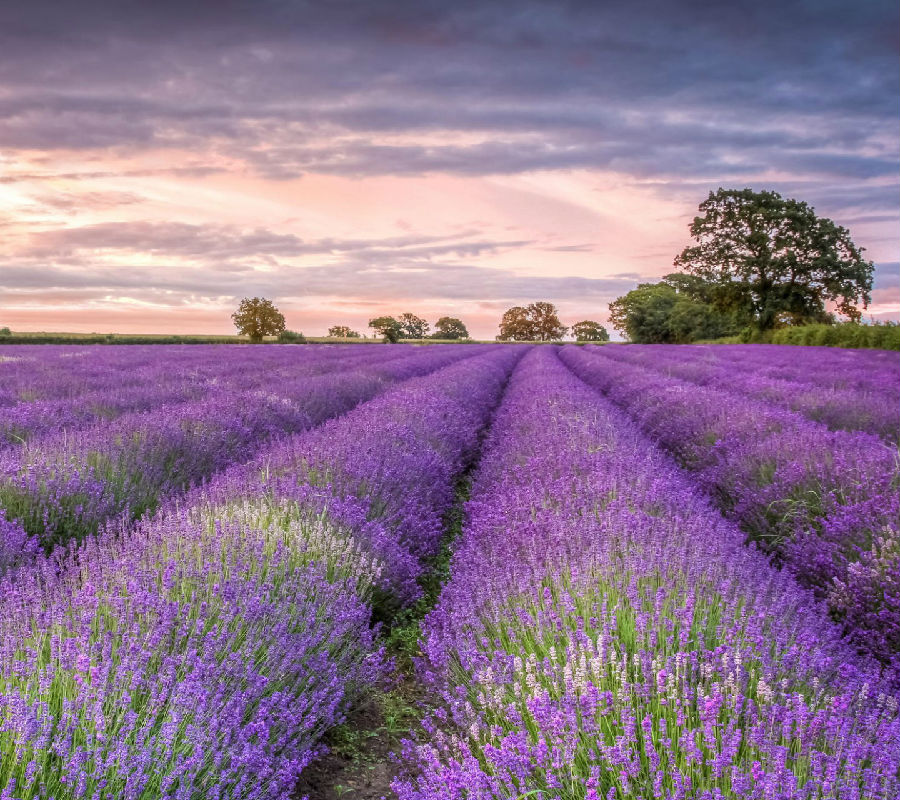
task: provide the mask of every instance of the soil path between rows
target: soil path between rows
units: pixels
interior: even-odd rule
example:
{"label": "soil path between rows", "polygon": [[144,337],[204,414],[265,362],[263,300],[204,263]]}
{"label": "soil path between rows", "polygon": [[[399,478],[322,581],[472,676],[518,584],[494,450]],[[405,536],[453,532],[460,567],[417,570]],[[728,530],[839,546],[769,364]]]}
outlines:
{"label": "soil path between rows", "polygon": [[298,800],[390,800],[395,797],[390,783],[403,772],[398,757],[403,741],[416,731],[428,707],[428,694],[416,675],[414,659],[420,655],[419,644],[422,620],[434,606],[449,575],[453,549],[462,531],[465,503],[469,498],[472,479],[481,459],[484,441],[492,426],[494,416],[503,403],[508,385],[518,363],[510,371],[495,408],[479,437],[479,445],[471,462],[457,483],[455,499],[444,520],[444,531],[440,553],[428,560],[422,581],[423,596],[416,604],[390,620],[385,637],[388,652],[397,665],[391,689],[373,693],[367,703],[352,714],[346,723],[330,731],[323,741],[330,751],[303,771],[296,796]]}

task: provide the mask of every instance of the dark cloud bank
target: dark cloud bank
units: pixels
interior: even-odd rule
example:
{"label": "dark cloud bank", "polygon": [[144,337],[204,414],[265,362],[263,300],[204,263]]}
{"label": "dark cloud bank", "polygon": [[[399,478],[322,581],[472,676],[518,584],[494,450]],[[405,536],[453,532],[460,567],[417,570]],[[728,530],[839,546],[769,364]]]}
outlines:
{"label": "dark cloud bank", "polygon": [[[0,146],[11,148],[187,147],[236,157],[267,176],[286,177],[313,171],[347,175],[408,174],[435,171],[469,174],[577,167],[607,167],[639,175],[704,176],[749,174],[768,167],[803,175],[865,178],[897,173],[896,132],[900,93],[897,65],[898,7],[894,0],[725,3],[694,0],[638,2],[289,2],[269,0],[201,4],[145,1],[38,3],[4,3],[0,9]],[[376,134],[420,135],[433,131],[457,131],[478,139],[468,144],[374,144]]]}

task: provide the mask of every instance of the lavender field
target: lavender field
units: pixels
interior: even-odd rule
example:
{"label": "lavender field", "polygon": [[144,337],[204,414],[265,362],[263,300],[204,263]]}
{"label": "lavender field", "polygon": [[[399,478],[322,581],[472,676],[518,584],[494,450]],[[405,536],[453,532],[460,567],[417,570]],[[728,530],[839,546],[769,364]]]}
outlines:
{"label": "lavender field", "polygon": [[[403,800],[897,799],[900,787],[900,353],[770,345],[666,346],[460,345],[430,346],[0,346],[0,798],[4,800],[225,799],[388,798]],[[381,786],[309,788],[340,731],[385,692],[408,692],[416,712],[380,769]]]}

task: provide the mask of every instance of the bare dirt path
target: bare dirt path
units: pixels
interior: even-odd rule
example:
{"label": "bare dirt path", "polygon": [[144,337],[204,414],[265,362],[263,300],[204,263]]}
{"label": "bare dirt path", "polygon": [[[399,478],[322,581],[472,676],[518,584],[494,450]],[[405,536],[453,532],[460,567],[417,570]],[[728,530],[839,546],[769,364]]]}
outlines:
{"label": "bare dirt path", "polygon": [[395,756],[400,752],[403,740],[416,730],[427,705],[427,694],[416,676],[414,660],[419,654],[420,623],[436,602],[441,589],[448,576],[453,545],[462,528],[464,503],[469,498],[470,470],[458,485],[454,504],[445,521],[445,534],[441,550],[429,563],[422,581],[423,597],[414,605],[392,618],[385,640],[388,653],[395,661],[396,667],[392,689],[372,693],[368,703],[356,711],[346,723],[331,730],[323,742],[330,751],[304,770],[296,793],[297,800],[390,800],[395,797],[390,787],[391,781],[401,773],[401,767]]}

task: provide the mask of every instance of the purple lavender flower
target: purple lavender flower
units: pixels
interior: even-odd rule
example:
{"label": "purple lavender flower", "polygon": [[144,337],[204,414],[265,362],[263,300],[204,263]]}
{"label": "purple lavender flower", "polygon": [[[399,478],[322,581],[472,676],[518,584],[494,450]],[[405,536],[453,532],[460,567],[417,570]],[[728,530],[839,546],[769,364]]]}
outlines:
{"label": "purple lavender flower", "polygon": [[[327,425],[328,436],[313,430],[273,444],[250,465],[233,469],[183,496],[171,495],[154,514],[133,523],[122,517],[95,536],[19,567],[0,583],[0,771],[12,796],[93,799],[161,797],[289,798],[300,773],[322,750],[319,739],[383,679],[389,667],[372,622],[372,603],[382,594],[401,604],[415,598],[420,564],[414,546],[433,548],[424,538],[441,534],[432,526],[452,501],[454,484],[475,451],[477,440],[520,352],[501,347],[430,350],[381,364],[382,380],[412,378]],[[351,458],[354,445],[363,449],[373,470],[364,474]],[[397,469],[373,469],[396,459]],[[421,517],[403,512],[409,501]]]}
{"label": "purple lavender flower", "polygon": [[731,519],[735,520],[750,537],[785,563],[801,582],[828,600],[832,614],[843,623],[852,641],[900,670],[900,606],[895,600],[900,571],[900,467],[896,447],[869,433],[829,429],[785,408],[710,386],[699,386],[605,354],[609,348],[565,348],[561,357],[578,375],[629,413],[648,435],[675,455]]}
{"label": "purple lavender flower", "polygon": [[878,664],[854,653],[811,594],[744,542],[740,529],[720,516],[694,484],[621,413],[567,370],[552,350],[537,347],[523,359],[497,412],[473,486],[462,537],[451,564],[451,577],[424,625],[420,674],[440,703],[419,737],[405,745],[410,774],[393,785],[401,800],[454,797],[505,798],[529,795],[580,800],[588,797],[893,798],[900,789],[900,720],[893,686]]}

